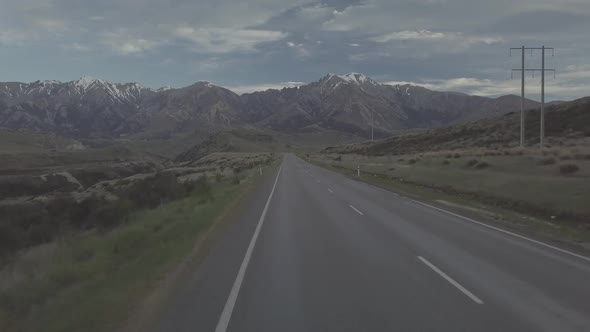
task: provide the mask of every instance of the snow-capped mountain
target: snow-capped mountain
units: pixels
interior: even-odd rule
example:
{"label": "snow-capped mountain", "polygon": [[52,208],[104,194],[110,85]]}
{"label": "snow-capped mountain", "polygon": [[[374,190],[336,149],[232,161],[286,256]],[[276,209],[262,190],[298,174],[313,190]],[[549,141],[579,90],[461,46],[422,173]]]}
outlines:
{"label": "snow-capped mountain", "polygon": [[28,83],[9,82],[0,84],[0,127],[21,128],[32,128],[55,131],[68,136],[107,137],[124,135],[146,131],[162,131],[169,133],[175,130],[193,130],[197,127],[214,127],[236,122],[235,102],[227,102],[232,98],[239,101],[239,97],[228,90],[217,87],[208,82],[201,82],[189,87],[178,89],[167,87],[156,89],[147,88],[137,83],[116,83],[88,76],[84,76],[77,80],[67,82],[51,81],[39,81]]}
{"label": "snow-capped mountain", "polygon": [[136,83],[115,83],[87,76],[84,76],[80,79],[68,82],[62,82],[53,80],[37,81],[29,83],[0,83],[0,96],[7,97],[16,101],[37,97],[67,98],[76,97],[74,98],[95,97],[104,98],[116,103],[136,102],[140,97],[142,93],[154,91],[144,87],[140,84]]}
{"label": "snow-capped mountain", "polygon": [[[486,117],[517,110],[519,105],[519,98],[515,96],[507,96],[495,99],[449,92],[439,92],[412,85],[384,85],[362,74],[354,73],[339,75],[330,73],[318,81],[296,88],[290,88],[245,94],[241,96],[244,103],[244,112],[250,121],[262,126],[280,130],[299,130],[311,125],[318,125],[326,128],[340,130],[366,136],[369,135],[371,126],[375,128],[378,135],[387,136],[396,131],[409,128],[441,126]],[[536,103],[528,100],[527,107],[535,107]]]}
{"label": "snow-capped mountain", "polygon": [[[88,76],[70,82],[48,81],[37,81],[29,83],[8,82],[0,84],[0,127],[20,128],[24,127],[55,131],[68,136],[85,137],[116,137],[129,134],[148,133],[161,136],[197,130],[215,131],[222,128],[246,125],[252,125],[282,131],[299,131],[311,126],[367,136],[372,125],[377,135],[386,136],[398,130],[409,128],[441,126],[519,110],[519,98],[515,96],[506,96],[494,99],[449,92],[438,92],[411,85],[383,85],[362,74],[352,73],[344,75],[328,74],[316,81],[303,86],[238,95],[229,90],[216,86],[209,82],[201,82],[179,89],[167,87],[152,90],[137,83],[115,83]],[[529,101],[526,107],[534,107],[537,103]]]}

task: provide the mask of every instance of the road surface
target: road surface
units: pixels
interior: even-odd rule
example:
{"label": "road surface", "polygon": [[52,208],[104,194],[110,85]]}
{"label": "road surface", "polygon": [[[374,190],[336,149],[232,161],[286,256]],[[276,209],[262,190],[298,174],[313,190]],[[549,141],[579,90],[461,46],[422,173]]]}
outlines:
{"label": "road surface", "polygon": [[201,264],[177,285],[160,317],[155,317],[154,331],[253,331],[495,331],[590,331],[590,261],[587,257],[468,219],[314,166],[292,155],[286,155],[280,169],[244,202],[235,221],[231,222],[204,255]]}

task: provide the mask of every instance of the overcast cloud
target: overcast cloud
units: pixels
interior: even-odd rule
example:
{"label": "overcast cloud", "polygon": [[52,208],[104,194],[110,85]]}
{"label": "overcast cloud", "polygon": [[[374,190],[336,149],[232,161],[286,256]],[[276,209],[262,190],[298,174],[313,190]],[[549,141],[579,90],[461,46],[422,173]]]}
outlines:
{"label": "overcast cloud", "polygon": [[[316,80],[327,73],[361,72],[379,81],[393,84],[405,82],[440,90],[450,90],[490,96],[519,92],[519,79],[510,80],[510,69],[518,67],[520,57],[516,53],[509,57],[508,48],[523,45],[556,47],[555,57],[548,56],[547,66],[557,68],[557,78],[549,77],[546,87],[551,99],[572,99],[590,94],[590,0],[367,0],[363,1],[247,0],[240,1],[220,0],[108,0],[94,1],[72,0],[0,0],[0,81],[33,81],[39,79],[72,80],[86,74],[114,81],[137,81],[149,86],[184,86],[202,80],[229,87],[239,93],[263,89],[297,85]],[[528,78],[530,97],[538,99],[539,79]],[[540,53],[525,57],[530,67],[540,66]]]}

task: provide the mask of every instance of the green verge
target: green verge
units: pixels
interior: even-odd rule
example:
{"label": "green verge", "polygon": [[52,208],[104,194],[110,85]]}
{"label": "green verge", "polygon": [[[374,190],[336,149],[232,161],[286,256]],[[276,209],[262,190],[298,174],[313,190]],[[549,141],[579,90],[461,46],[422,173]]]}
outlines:
{"label": "green verge", "polygon": [[0,290],[0,331],[112,331],[120,327],[133,312],[138,303],[150,293],[167,273],[175,268],[230,206],[248,190],[254,187],[261,177],[252,173],[238,184],[227,181],[214,183],[211,198],[196,195],[162,205],[155,209],[136,211],[130,215],[129,222],[106,233],[93,232],[75,235],[48,246],[48,252],[33,260],[33,266],[18,269],[28,271],[21,277],[13,277],[12,287]]}
{"label": "green verge", "polygon": [[[563,243],[567,245],[572,245],[580,249],[590,249],[590,230],[582,227],[578,224],[566,221],[561,222],[532,215],[496,206],[480,200],[478,196],[469,193],[465,193],[455,190],[451,187],[444,187],[429,186],[419,183],[406,181],[375,172],[361,172],[361,176],[357,178],[357,170],[347,165],[309,158],[305,156],[300,157],[313,164],[342,174],[353,180],[362,181],[421,201],[431,201],[448,210],[457,212],[469,217],[480,218],[480,220],[498,224],[505,228],[532,235],[540,238]],[[364,169],[371,167],[365,165]]]}

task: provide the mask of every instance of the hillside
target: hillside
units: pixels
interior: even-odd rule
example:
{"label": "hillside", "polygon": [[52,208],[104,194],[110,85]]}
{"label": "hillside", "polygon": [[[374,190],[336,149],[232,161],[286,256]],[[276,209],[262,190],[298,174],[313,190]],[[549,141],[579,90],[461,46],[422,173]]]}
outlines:
{"label": "hillside", "polygon": [[[513,147],[518,145],[519,137],[520,113],[512,112],[504,115],[468,123],[441,128],[413,131],[382,140],[327,148],[325,152],[338,153],[359,153],[376,155],[383,154],[406,154],[433,151],[461,149],[480,147],[494,148]],[[563,144],[562,139],[590,137],[590,96],[570,102],[549,106],[546,110],[546,135],[548,144]],[[540,119],[538,110],[531,110],[526,113],[526,142],[528,146],[537,144],[539,139],[539,123]]]}

